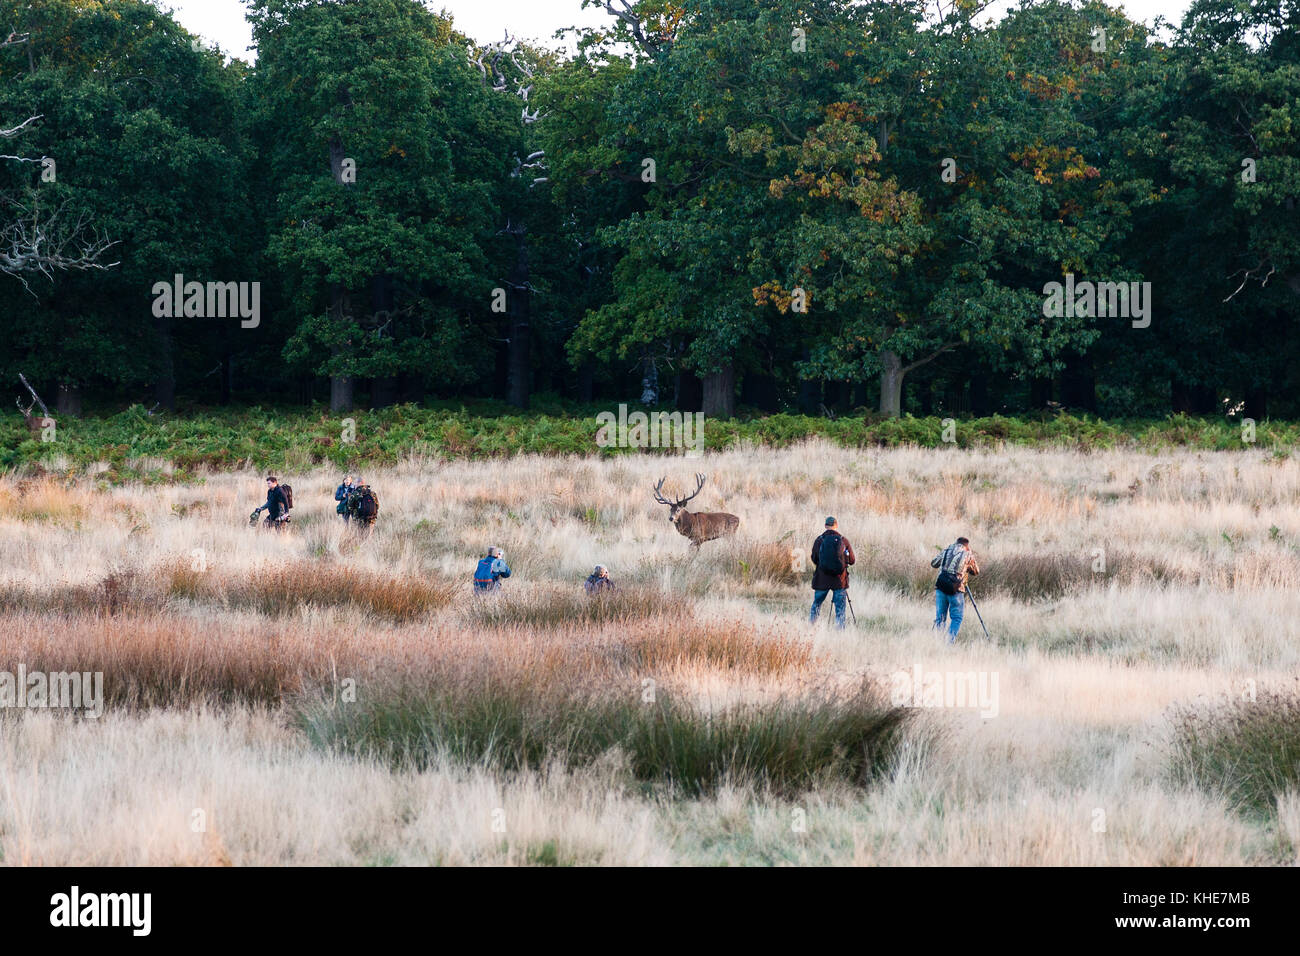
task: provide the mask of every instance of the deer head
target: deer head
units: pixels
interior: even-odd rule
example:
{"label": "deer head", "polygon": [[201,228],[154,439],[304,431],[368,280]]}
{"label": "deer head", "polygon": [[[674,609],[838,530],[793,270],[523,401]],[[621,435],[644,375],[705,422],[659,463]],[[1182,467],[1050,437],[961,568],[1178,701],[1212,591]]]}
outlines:
{"label": "deer head", "polygon": [[669,521],[675,524],[679,523],[683,514],[687,514],[685,504],[698,495],[705,483],[707,477],[702,474],[696,474],[697,487],[692,494],[684,498],[672,501],[663,496],[662,489],[667,477],[661,478],[654,488],[654,495],[656,502],[669,506]]}

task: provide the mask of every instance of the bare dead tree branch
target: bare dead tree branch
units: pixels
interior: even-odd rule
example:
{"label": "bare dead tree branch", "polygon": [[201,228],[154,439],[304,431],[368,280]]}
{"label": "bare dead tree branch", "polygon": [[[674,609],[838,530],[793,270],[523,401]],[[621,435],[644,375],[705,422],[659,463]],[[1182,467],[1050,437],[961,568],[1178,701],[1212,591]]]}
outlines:
{"label": "bare dead tree branch", "polygon": [[1239,286],[1227,297],[1222,301],[1226,303],[1236,296],[1266,264],[1270,265],[1269,270],[1260,281],[1261,288],[1267,286],[1269,280],[1276,271],[1276,266],[1265,260],[1253,268],[1240,270],[1229,278],[1239,275],[1243,277]]}
{"label": "bare dead tree branch", "polygon": [[626,24],[634,39],[648,55],[656,56],[671,44],[663,41],[656,43],[647,38],[641,18],[637,14],[630,0],[617,0],[621,7],[616,8],[614,4],[615,0],[603,0],[603,6],[606,12]]}
{"label": "bare dead tree branch", "polygon": [[120,265],[119,261],[108,263],[101,261],[107,252],[119,242],[110,240],[91,225],[85,212],[78,214],[75,219],[66,219],[67,204],[61,205],[48,214],[44,214],[35,198],[28,204],[1,197],[0,201],[15,211],[12,221],[0,224],[0,272],[16,276],[30,293],[26,277],[36,273],[52,280],[54,271],[104,271]]}
{"label": "bare dead tree branch", "polygon": [[0,128],[0,139],[8,139],[16,136],[32,123],[43,118],[43,113],[30,117],[17,126],[10,128]]}
{"label": "bare dead tree branch", "polygon": [[25,377],[24,373],[19,372],[19,377],[22,383],[27,389],[31,396],[33,401],[28,405],[26,409],[23,409],[21,399],[17,400],[17,404],[24,417],[31,420],[31,411],[34,405],[40,405],[45,419],[50,417],[48,408],[33,387]]}
{"label": "bare dead tree branch", "polygon": [[[538,66],[520,48],[516,40],[506,31],[503,40],[478,49],[471,45],[467,51],[471,64],[479,68],[485,89],[490,81],[493,92],[506,92],[509,88],[509,80],[501,67],[502,61],[507,58],[518,74],[514,81],[516,94],[522,101],[521,121],[527,126],[536,122],[544,116],[539,107],[529,110],[529,99],[535,85],[533,81]],[[529,155],[526,161],[516,157],[512,178],[519,178],[525,169],[545,172],[547,167],[543,160],[544,150]],[[530,188],[550,180],[548,176],[534,176]]]}

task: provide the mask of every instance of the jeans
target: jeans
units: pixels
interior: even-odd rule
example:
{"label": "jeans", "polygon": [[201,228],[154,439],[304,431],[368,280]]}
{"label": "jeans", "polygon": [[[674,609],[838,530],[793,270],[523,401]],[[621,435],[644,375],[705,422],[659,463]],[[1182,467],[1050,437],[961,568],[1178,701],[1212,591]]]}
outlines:
{"label": "jeans", "polygon": [[954,595],[947,595],[936,588],[936,615],[934,626],[937,630],[942,628],[946,616],[949,620],[949,636],[948,643],[955,643],[956,637],[960,628],[964,612],[964,592],[959,592]]}
{"label": "jeans", "polygon": [[823,603],[828,593],[832,595],[832,601],[835,613],[837,627],[843,629],[846,625],[845,617],[846,613],[847,589],[835,589],[833,590],[815,590],[810,615],[810,623],[816,623]]}

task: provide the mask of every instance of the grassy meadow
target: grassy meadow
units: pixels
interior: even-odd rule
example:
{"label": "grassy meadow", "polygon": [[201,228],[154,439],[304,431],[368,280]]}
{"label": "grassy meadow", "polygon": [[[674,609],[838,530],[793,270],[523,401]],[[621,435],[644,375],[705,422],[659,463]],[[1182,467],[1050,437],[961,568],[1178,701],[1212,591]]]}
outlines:
{"label": "grassy meadow", "polygon": [[[1300,460],[1275,448],[989,446],[856,448],[819,436],[781,448],[742,442],[695,459],[665,456],[394,457],[363,472],[382,500],[374,534],[358,537],[333,515],[337,469],[309,462],[288,474],[297,504],[289,533],[251,530],[247,515],[265,496],[256,467],[194,472],[186,481],[101,480],[106,467],[15,468],[0,485],[0,669],[103,671],[104,715],[0,709],[0,863],[78,865],[696,864],[1293,865],[1300,861]],[[858,553],[851,591],[857,621],[845,630],[808,625],[808,547],[832,513]],[[931,556],[964,533],[987,570],[974,585],[992,643],[971,610],[955,647],[934,634]],[[739,514],[739,534],[691,554],[649,492],[660,475],[685,488],[696,470],[710,477],[691,508]],[[994,696],[982,703],[899,694],[901,674],[984,681]],[[496,599],[475,599],[468,580],[488,545],[501,545],[514,574]],[[608,564],[620,591],[591,600],[580,585],[596,563]]]}

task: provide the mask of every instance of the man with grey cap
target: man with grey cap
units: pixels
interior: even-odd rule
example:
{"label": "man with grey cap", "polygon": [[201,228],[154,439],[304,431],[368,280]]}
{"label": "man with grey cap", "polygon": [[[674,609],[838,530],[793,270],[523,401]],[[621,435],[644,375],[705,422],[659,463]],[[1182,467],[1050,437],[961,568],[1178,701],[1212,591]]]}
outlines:
{"label": "man with grey cap", "polygon": [[815,569],[812,581],[814,596],[810,616],[810,623],[816,623],[823,603],[828,593],[832,594],[832,601],[838,628],[844,629],[849,578],[848,567],[855,563],[855,556],[848,539],[839,534],[836,517],[826,517],[825,530],[814,542],[811,551],[811,558]]}
{"label": "man with grey cap", "polygon": [[473,585],[476,593],[486,593],[500,591],[500,579],[507,578],[511,575],[511,570],[505,562],[503,551],[498,547],[490,547],[486,556],[479,561],[475,571]]}
{"label": "man with grey cap", "polygon": [[588,577],[584,583],[584,588],[588,594],[598,594],[608,592],[613,592],[616,588],[609,575],[608,569],[603,565],[596,565],[593,574]]}

